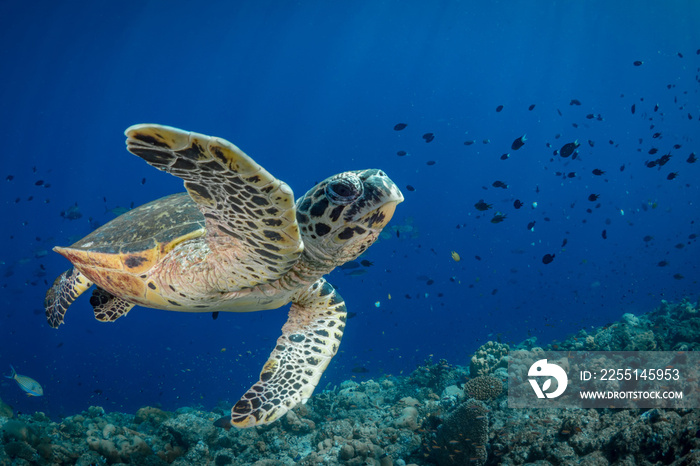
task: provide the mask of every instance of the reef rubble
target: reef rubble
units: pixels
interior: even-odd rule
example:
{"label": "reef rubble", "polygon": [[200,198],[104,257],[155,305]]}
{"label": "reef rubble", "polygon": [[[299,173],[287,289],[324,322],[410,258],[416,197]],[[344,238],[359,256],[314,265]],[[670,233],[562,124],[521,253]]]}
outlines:
{"label": "reef rubble", "polygon": [[[331,390],[322,391],[272,425],[228,432],[213,426],[213,421],[228,412],[228,404],[210,411],[185,407],[169,413],[156,407],[143,407],[133,414],[106,412],[98,406],[54,422],[41,412],[15,415],[10,407],[0,401],[0,465],[217,465],[289,466],[294,465],[371,465],[375,466],[531,464],[542,465],[689,465],[700,464],[700,409],[508,409],[505,394],[508,344],[487,342],[463,366],[428,359],[406,377],[389,376],[361,381],[346,381]],[[664,302],[655,311],[639,316],[624,314],[620,321],[592,330],[583,330],[565,340],[541,346],[542,350],[657,350],[696,351],[700,346],[700,315],[698,307],[686,300],[675,304]],[[536,341],[528,340],[511,349],[536,348]]]}

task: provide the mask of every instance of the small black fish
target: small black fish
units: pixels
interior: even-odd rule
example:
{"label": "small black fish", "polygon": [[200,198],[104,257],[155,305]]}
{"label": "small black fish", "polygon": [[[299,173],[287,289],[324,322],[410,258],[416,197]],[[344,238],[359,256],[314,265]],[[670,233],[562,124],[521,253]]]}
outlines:
{"label": "small black fish", "polygon": [[474,144],[475,142],[475,140],[469,140],[464,142],[464,145],[469,146]]}
{"label": "small black fish", "polygon": [[38,180],[35,182],[35,186],[42,186],[44,183],[44,181],[42,180]]}
{"label": "small black fish", "polygon": [[631,113],[634,114],[635,114],[636,109],[636,105],[634,104],[632,104],[631,109]]}
{"label": "small black fish", "polygon": [[620,172],[624,171],[625,167],[625,165],[621,165],[619,169]]}
{"label": "small black fish", "polygon": [[428,143],[434,140],[434,133],[426,133],[421,137],[426,141],[424,142]]}
{"label": "small black fish", "polygon": [[561,248],[562,246],[562,248],[565,247],[568,242],[567,238],[564,238],[562,242]]}
{"label": "small black fish", "polygon": [[406,185],[406,189],[411,192],[415,191],[415,188],[411,185]]}
{"label": "small black fish", "polygon": [[668,174],[666,178],[668,180],[672,180],[674,179],[678,176],[678,172],[672,172]]}
{"label": "small black fish", "polygon": [[212,318],[213,320],[217,320],[218,319],[219,313],[217,310],[216,312],[212,312]]}
{"label": "small black fish", "polygon": [[576,173],[574,172],[569,172],[567,175],[568,178],[574,178],[576,177]]}
{"label": "small black fish", "polygon": [[679,149],[683,146],[680,144],[674,144],[673,148],[675,149]]}
{"label": "small black fish", "polygon": [[659,138],[662,134],[661,132],[657,132],[652,135],[652,138]]}
{"label": "small black fish", "polygon": [[532,231],[534,228],[536,222],[534,221],[532,221],[528,223],[527,228],[528,230]]}
{"label": "small black fish", "polygon": [[365,267],[369,267],[373,265],[374,263],[368,260],[364,259],[365,260],[360,261],[360,264]]}
{"label": "small black fish", "polygon": [[504,107],[503,105],[499,105],[498,107],[497,105],[496,112],[500,112],[502,111]]}
{"label": "small black fish", "polygon": [[581,104],[581,102],[579,100],[575,99],[571,99],[570,103],[568,104],[571,106],[580,106]]}
{"label": "small black fish", "polygon": [[510,157],[509,153],[505,153],[504,155],[503,153],[500,157],[501,160],[506,160]]}
{"label": "small black fish", "polygon": [[653,168],[653,167],[657,166],[658,162],[655,160],[651,161],[647,161],[645,162],[645,166],[649,168]]}
{"label": "small black fish", "polygon": [[426,162],[426,165],[431,166],[436,164],[436,161],[430,160]]}
{"label": "small black fish", "polygon": [[657,103],[654,108],[654,112],[657,112],[659,108],[659,106]]}
{"label": "small black fish", "polygon": [[697,158],[694,153],[691,153],[687,159],[686,162],[689,163],[695,163],[697,160]]}
{"label": "small black fish", "polygon": [[559,110],[561,109],[557,109],[557,114],[558,112],[559,116],[563,116],[561,111]]}
{"label": "small black fish", "polygon": [[357,366],[352,369],[351,372],[356,373],[368,373],[369,371],[368,369],[363,366]]}
{"label": "small black fish", "polygon": [[535,108],[535,104],[531,104],[528,108],[529,111],[531,111]]}
{"label": "small black fish", "polygon": [[513,150],[517,150],[524,146],[526,139],[526,135],[522,135],[522,136],[517,138],[512,142],[511,149]]}
{"label": "small black fish", "polygon": [[490,139],[485,139],[481,142],[484,144],[488,144],[490,143]]}
{"label": "small black fish", "polygon": [[653,148],[653,147],[647,152],[651,155],[653,155],[658,152],[658,148]]}
{"label": "small black fish", "polygon": [[643,241],[645,242],[649,242],[653,240],[654,238],[654,237],[650,235],[647,235],[643,237]]}
{"label": "small black fish", "polygon": [[9,175],[6,177],[6,181],[11,181],[15,178],[14,177],[13,175]]}
{"label": "small black fish", "polygon": [[555,254],[545,254],[542,258],[542,263],[546,265],[551,263],[555,257]]}
{"label": "small black fish", "polygon": [[146,181],[146,180],[145,176],[143,179],[142,177],[141,184],[144,185],[145,185]]}
{"label": "small black fish", "polygon": [[478,255],[476,255],[474,256],[476,260],[480,261],[483,259]]}
{"label": "small black fish", "polygon": [[480,211],[485,211],[491,208],[493,204],[488,204],[482,199],[481,199],[476,203],[474,204],[475,208]]}
{"label": "small black fish", "polygon": [[606,172],[597,168],[592,170],[592,173],[597,176],[603,175]]}
{"label": "small black fish", "polygon": [[490,222],[495,224],[500,223],[505,220],[507,216],[505,214],[497,213],[496,213],[492,219],[491,218]]}
{"label": "small black fish", "polygon": [[407,124],[403,123],[399,123],[395,125],[394,128],[395,131],[400,131],[406,128],[407,126]]}
{"label": "small black fish", "polygon": [[497,180],[492,183],[492,186],[498,188],[507,189],[508,187],[508,185],[501,181]]}
{"label": "small black fish", "polygon": [[588,196],[588,200],[592,202],[596,201],[599,197],[601,195],[597,194],[591,194]]}
{"label": "small black fish", "polygon": [[658,268],[659,267],[664,267],[670,264],[667,262],[669,261],[663,260],[657,263]]}
{"label": "small black fish", "polygon": [[607,233],[606,229],[603,229],[601,235],[603,239],[607,239]]}
{"label": "small black fish", "polygon": [[407,154],[407,152],[402,150],[398,150],[400,151],[397,151],[397,155],[401,157],[406,156]]}
{"label": "small black fish", "polygon": [[514,202],[514,208],[516,209],[520,209],[523,205],[523,204],[520,200],[516,199]]}
{"label": "small black fish", "polygon": [[590,147],[594,147],[595,146],[595,142],[594,141],[589,139],[588,142],[588,143]]}
{"label": "small black fish", "polygon": [[669,153],[670,154],[665,154],[657,160],[658,165],[661,166],[665,165],[671,159],[672,155]]}
{"label": "small black fish", "polygon": [[595,115],[593,114],[587,114],[586,117],[588,119],[594,119],[595,117]]}
{"label": "small black fish", "polygon": [[560,156],[563,157],[568,157],[573,154],[575,150],[579,147],[579,145],[578,141],[574,141],[563,145],[559,152]]}
{"label": "small black fish", "polygon": [[644,63],[643,62],[638,60],[639,61],[634,61],[633,64],[635,66],[640,66]]}

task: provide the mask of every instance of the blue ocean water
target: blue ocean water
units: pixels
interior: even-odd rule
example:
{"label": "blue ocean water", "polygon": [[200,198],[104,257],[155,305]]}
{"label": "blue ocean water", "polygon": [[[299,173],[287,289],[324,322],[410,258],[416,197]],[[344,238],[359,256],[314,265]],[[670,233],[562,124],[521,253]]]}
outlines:
{"label": "blue ocean water", "polygon": [[[490,339],[516,343],[533,336],[543,343],[633,313],[646,313],[663,300],[698,299],[699,167],[690,154],[700,154],[700,32],[700,5],[695,1],[630,2],[421,2],[415,1],[319,2],[238,1],[233,2],[98,1],[94,2],[6,2],[0,3],[1,123],[4,133],[1,179],[0,366],[35,378],[45,387],[42,398],[27,398],[10,379],[0,382],[0,398],[22,412],[42,411],[57,418],[98,404],[109,411],[133,411],[143,405],[229,407],[255,380],[285,321],[286,309],[246,314],[201,315],[136,308],[113,325],[96,321],[86,295],[75,302],[58,331],[47,326],[42,305],[47,288],[70,264],[50,248],[68,245],[115,217],[115,212],[182,190],[182,181],[154,169],[124,150],[124,128],[136,123],[153,122],[222,137],[235,143],[300,195],[326,176],[349,169],[383,168],[401,188],[405,196],[383,238],[363,256],[372,266],[333,272],[328,278],[344,297],[351,313],[342,346],[316,390],[347,380],[406,374],[428,357],[465,365],[474,349]],[[566,143],[579,142],[577,158],[554,154]],[[525,134],[525,146],[513,151],[511,142]],[[481,199],[493,207],[484,213],[473,207]],[[500,224],[491,222],[496,212],[506,216]]]}

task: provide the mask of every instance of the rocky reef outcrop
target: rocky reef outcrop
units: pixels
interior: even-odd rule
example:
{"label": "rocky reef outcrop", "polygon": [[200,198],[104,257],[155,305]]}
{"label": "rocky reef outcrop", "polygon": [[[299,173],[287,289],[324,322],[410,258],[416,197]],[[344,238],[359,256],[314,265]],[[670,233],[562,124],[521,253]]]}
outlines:
{"label": "rocky reef outcrop", "polygon": [[[211,411],[186,407],[170,412],[149,405],[132,414],[106,412],[96,405],[80,413],[56,421],[41,413],[15,414],[10,406],[0,402],[0,465],[191,465],[277,465],[371,465],[375,466],[536,464],[541,465],[585,464],[700,465],[700,409],[508,409],[505,390],[508,345],[489,341],[461,365],[427,359],[406,377],[388,376],[358,381],[346,381],[333,389],[321,391],[274,424],[253,429],[224,431],[212,423],[227,412],[229,404]],[[675,304],[664,302],[653,312],[639,316],[625,313],[619,321],[594,330],[583,330],[565,340],[535,348],[532,340],[512,347],[542,350],[659,350],[691,351],[700,349],[700,317],[697,306],[685,301]]]}

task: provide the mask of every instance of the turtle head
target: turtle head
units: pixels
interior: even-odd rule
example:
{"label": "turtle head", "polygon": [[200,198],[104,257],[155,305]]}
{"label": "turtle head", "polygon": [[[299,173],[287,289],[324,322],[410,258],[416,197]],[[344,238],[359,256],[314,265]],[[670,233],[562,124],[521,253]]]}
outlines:
{"label": "turtle head", "polygon": [[404,200],[403,195],[396,185],[383,171],[376,169],[367,169],[337,174],[319,183],[298,200],[296,204],[296,216],[304,242],[305,255],[310,260],[320,265],[336,267],[359,256],[376,240],[393,215],[396,205]]}

